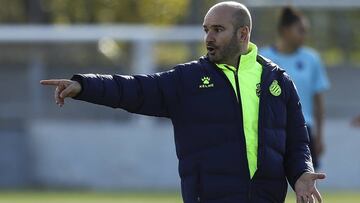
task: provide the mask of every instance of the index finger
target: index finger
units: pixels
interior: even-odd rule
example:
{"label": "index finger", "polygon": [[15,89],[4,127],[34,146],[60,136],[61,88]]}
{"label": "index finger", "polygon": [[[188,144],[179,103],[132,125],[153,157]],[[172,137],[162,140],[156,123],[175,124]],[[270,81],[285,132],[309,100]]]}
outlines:
{"label": "index finger", "polygon": [[56,86],[60,84],[62,81],[63,80],[57,79],[51,79],[49,80],[42,80],[41,79],[40,84],[45,85],[52,85]]}

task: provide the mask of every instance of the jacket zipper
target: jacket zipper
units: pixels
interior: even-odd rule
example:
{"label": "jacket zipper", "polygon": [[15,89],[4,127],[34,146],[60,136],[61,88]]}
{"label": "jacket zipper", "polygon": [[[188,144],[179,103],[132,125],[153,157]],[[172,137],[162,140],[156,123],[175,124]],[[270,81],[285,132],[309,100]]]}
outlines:
{"label": "jacket zipper", "polygon": [[236,92],[236,97],[239,104],[241,103],[240,98],[241,100],[240,94],[240,90],[238,76],[238,69],[235,70],[237,71],[232,70],[231,68],[226,65],[224,66],[231,71],[232,72],[233,72],[235,80]]}
{"label": "jacket zipper", "polygon": [[239,81],[238,76],[238,70],[237,68],[235,73],[234,71],[235,79],[236,86],[237,98],[240,105],[241,103],[240,98],[241,100],[240,93]]}
{"label": "jacket zipper", "polygon": [[[234,73],[235,82],[236,90],[235,96],[238,102],[238,108],[240,108],[240,112],[242,120],[240,121],[243,122],[243,116],[241,100],[240,89],[239,81],[238,77],[238,73],[240,61],[240,57],[239,59],[236,71],[234,71],[229,67],[226,64],[225,66],[226,68]],[[249,189],[248,196],[249,202],[251,199],[251,193],[252,179],[250,176],[250,170],[248,169],[249,185]],[[243,123],[241,123],[242,128],[242,132],[244,136],[244,143],[245,153],[247,154],[246,146],[246,142],[244,128]],[[214,67],[217,70],[219,70],[219,73],[223,75],[225,79],[229,82],[230,87],[232,87],[232,85],[224,73],[217,68],[215,64]],[[247,156],[246,154],[246,163],[248,168],[249,168]],[[234,92],[233,90],[232,92]]]}
{"label": "jacket zipper", "polygon": [[[237,99],[240,106],[241,103],[240,88],[238,75],[239,67],[234,72],[232,69],[225,65],[226,68],[230,70],[234,73],[235,82],[236,86]],[[249,185],[248,198],[250,202],[251,200],[252,182],[253,182],[251,177],[250,176],[250,170],[249,172]],[[245,151],[247,154],[246,147],[246,138],[245,141]],[[242,112],[242,106],[241,108],[241,114]],[[245,137],[245,133],[243,129],[243,131]],[[246,158],[247,162],[249,161]],[[243,117],[242,115],[242,119],[244,119]],[[244,129],[244,126],[243,127]]]}

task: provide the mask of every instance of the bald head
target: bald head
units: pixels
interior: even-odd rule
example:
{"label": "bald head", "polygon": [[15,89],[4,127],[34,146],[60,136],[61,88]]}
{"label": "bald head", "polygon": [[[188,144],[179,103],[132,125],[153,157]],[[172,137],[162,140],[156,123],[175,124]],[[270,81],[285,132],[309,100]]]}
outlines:
{"label": "bald head", "polygon": [[220,13],[224,13],[230,15],[231,15],[231,17],[232,23],[235,29],[236,30],[241,27],[248,26],[251,31],[252,25],[252,21],[250,13],[247,7],[240,3],[233,1],[225,1],[227,2],[222,2],[215,5],[211,7],[206,15],[212,14],[212,15]]}
{"label": "bald head", "polygon": [[211,7],[204,18],[203,26],[205,34],[205,42],[207,47],[209,59],[213,62],[218,63],[223,63],[237,67],[237,63],[240,55],[248,53],[248,45],[250,40],[251,26],[251,17],[247,8],[243,5],[236,2],[231,1],[219,3]]}

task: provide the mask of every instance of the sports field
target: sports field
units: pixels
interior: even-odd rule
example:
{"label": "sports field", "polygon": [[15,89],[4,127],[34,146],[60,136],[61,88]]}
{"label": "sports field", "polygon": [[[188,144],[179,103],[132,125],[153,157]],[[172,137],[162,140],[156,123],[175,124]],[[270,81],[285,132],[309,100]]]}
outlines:
{"label": "sports field", "polygon": [[[168,193],[158,193],[160,192],[152,193],[131,193],[133,192],[127,193],[120,192],[118,193],[103,193],[81,192],[40,192],[29,191],[25,192],[0,192],[0,202],[3,203],[68,203],[180,203],[182,202],[179,195],[180,194],[167,192]],[[360,192],[324,192],[323,195],[325,203],[360,203]],[[296,202],[293,196],[290,194],[286,202],[287,203],[292,203]]]}

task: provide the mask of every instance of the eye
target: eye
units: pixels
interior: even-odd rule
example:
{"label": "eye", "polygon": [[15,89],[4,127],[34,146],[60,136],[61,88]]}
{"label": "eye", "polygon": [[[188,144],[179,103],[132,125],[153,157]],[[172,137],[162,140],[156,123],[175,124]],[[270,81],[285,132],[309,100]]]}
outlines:
{"label": "eye", "polygon": [[204,32],[207,33],[208,33],[208,29],[206,28],[204,28]]}
{"label": "eye", "polygon": [[218,33],[223,31],[223,29],[221,28],[215,28],[214,31]]}

